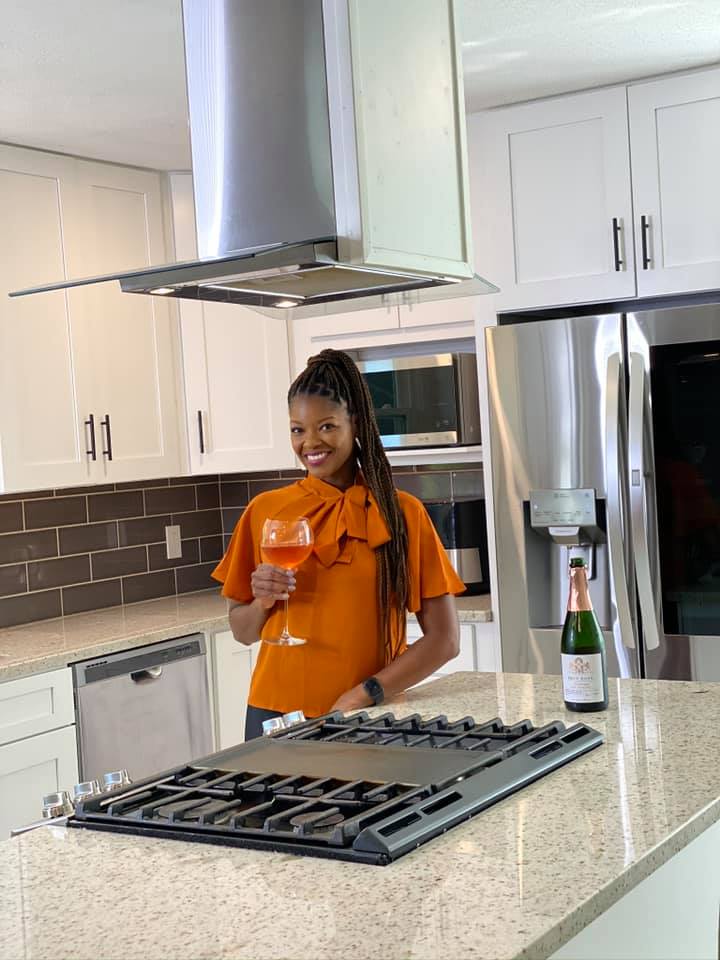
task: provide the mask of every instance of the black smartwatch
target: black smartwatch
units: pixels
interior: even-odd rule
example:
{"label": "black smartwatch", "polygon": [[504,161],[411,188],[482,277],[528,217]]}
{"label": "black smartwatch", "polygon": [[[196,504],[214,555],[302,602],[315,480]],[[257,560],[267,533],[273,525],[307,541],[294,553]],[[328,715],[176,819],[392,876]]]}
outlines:
{"label": "black smartwatch", "polygon": [[384,701],[385,695],[383,687],[376,677],[370,677],[364,681],[362,685],[367,694],[372,700],[374,705],[379,705]]}

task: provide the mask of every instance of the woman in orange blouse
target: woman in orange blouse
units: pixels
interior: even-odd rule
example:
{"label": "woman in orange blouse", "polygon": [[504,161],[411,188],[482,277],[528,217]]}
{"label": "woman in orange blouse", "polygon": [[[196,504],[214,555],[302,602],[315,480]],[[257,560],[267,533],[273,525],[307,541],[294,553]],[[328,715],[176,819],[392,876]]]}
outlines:
{"label": "woman in orange blouse", "polygon": [[[335,710],[349,712],[378,703],[427,677],[458,653],[458,626],[453,595],[465,589],[453,570],[422,503],[409,494],[395,490],[365,382],[350,357],[341,351],[325,350],[312,359],[291,386],[288,395],[292,447],[308,473],[301,481],[256,496],[241,515],[226,554],[212,575],[223,583],[223,594],[231,601],[229,619],[235,639],[246,645],[281,632],[283,599],[292,594],[289,606],[290,632],[308,639],[302,647],[262,644],[251,684],[245,732],[248,739],[261,734],[263,720],[299,708],[310,718]],[[265,518],[292,519],[308,517],[315,538],[312,555],[294,573],[260,561],[260,539]],[[424,636],[408,649],[405,638],[406,610],[416,614]]]}

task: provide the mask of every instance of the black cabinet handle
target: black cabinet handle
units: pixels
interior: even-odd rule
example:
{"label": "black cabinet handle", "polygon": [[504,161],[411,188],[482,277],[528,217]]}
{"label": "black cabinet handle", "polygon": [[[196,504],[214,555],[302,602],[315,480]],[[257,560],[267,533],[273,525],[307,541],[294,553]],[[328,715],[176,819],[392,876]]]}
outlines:
{"label": "black cabinet handle", "polygon": [[88,419],[84,421],[84,425],[89,428],[90,448],[86,450],[86,454],[95,462],[97,458],[95,426],[95,421],[94,414],[91,413]]}
{"label": "black cabinet handle", "polygon": [[613,218],[612,222],[613,228],[613,237],[614,261],[615,271],[620,271],[624,265],[624,261],[621,259],[620,246],[620,236],[622,231],[622,227],[618,218]]}
{"label": "black cabinet handle", "polygon": [[651,266],[652,260],[648,253],[648,234],[650,226],[648,217],[642,214],[641,219],[641,233],[642,253],[643,269],[647,270]]}
{"label": "black cabinet handle", "polygon": [[205,453],[205,446],[204,435],[203,422],[202,411],[198,409],[197,414],[198,421],[199,441],[199,445],[200,453],[203,454]]}
{"label": "black cabinet handle", "polygon": [[110,419],[109,414],[106,414],[104,418],[100,420],[101,427],[104,427],[106,435],[106,449],[102,450],[103,456],[107,457],[108,461],[112,461],[113,457]]}

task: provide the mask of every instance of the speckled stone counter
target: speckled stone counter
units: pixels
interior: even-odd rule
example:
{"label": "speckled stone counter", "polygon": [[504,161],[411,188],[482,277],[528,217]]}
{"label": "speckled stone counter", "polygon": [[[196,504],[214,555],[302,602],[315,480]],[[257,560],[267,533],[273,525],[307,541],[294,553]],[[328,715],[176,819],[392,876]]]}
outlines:
{"label": "speckled stone counter", "polygon": [[[647,681],[611,681],[611,708],[606,714],[584,714],[584,719],[605,735],[607,743],[385,868],[180,842],[121,837],[78,830],[44,828],[0,844],[0,956],[1,960],[167,958],[310,958],[362,960],[546,957],[720,817],[720,685]],[[458,674],[411,691],[391,707],[397,712],[517,720],[528,717],[538,724],[555,719],[578,720],[563,710],[559,678],[501,674]]]}
{"label": "speckled stone counter", "polygon": [[[227,629],[227,604],[216,589],[197,593],[121,606],[0,630],[0,682],[63,667],[72,662],[167,639],[194,632],[214,632]],[[465,622],[476,622],[493,620],[489,596],[458,598],[458,617]]]}

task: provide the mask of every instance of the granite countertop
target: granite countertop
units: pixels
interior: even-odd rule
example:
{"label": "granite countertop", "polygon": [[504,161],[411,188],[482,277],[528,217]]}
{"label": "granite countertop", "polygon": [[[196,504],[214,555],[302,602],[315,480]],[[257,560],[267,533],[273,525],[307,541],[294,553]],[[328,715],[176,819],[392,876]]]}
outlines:
{"label": "granite countertop", "polygon": [[[60,828],[43,828],[0,844],[0,959],[126,958],[315,958],[362,960],[546,957],[720,817],[720,728],[720,685],[682,682],[611,680],[609,711],[581,717],[605,735],[605,744],[385,868],[159,839],[135,838]],[[473,715],[480,720],[499,715],[509,723],[528,717],[538,724],[560,718],[576,723],[578,715],[564,713],[559,677],[463,673],[414,689],[390,706],[398,713]]]}
{"label": "granite countertop", "polygon": [[[228,629],[226,601],[216,589],[197,593],[121,606],[8,628],[0,630],[0,682],[63,667],[72,662],[164,640],[195,632],[214,632]],[[489,596],[461,598],[457,600],[460,621],[472,622],[492,620]]]}

